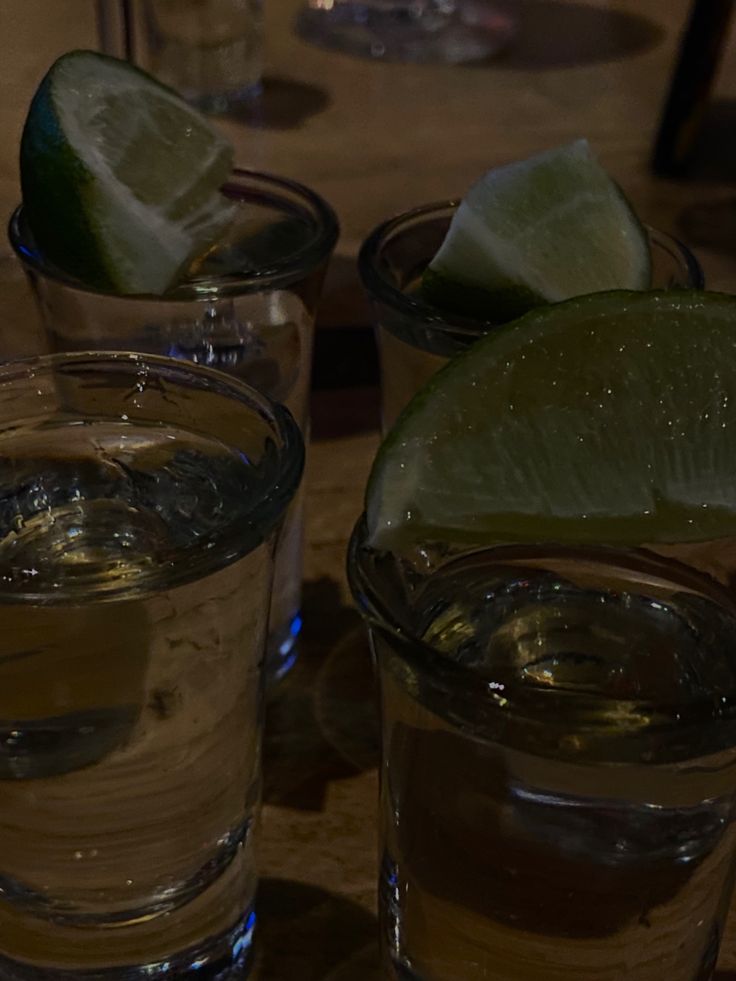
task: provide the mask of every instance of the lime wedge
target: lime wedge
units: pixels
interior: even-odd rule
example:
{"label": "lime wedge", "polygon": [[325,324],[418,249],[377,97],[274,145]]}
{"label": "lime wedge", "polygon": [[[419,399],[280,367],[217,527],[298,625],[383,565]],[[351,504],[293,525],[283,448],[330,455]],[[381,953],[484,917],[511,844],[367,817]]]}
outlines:
{"label": "lime wedge", "polygon": [[502,323],[546,302],[556,302],[587,293],[617,289],[643,290],[650,286],[651,262],[647,235],[620,189],[600,166],[583,139],[528,159],[490,170],[469,191],[457,209],[443,243],[425,273],[421,289],[429,302],[457,313]]}
{"label": "lime wedge", "polygon": [[193,257],[215,239],[231,220],[235,209],[219,191],[232,168],[232,148],[201,115],[170,90],[127,63],[88,51],[73,51],[57,60],[43,79],[31,103],[22,137],[20,160],[24,212],[39,249],[47,260],[91,287],[118,293],[162,293],[177,280]]}
{"label": "lime wedge", "polygon": [[544,307],[490,333],[439,371],[409,404],[380,449],[368,484],[366,508],[373,545],[392,549],[423,542],[531,542],[632,544],[696,542],[736,533],[736,296],[692,291],[612,292],[583,297]]}

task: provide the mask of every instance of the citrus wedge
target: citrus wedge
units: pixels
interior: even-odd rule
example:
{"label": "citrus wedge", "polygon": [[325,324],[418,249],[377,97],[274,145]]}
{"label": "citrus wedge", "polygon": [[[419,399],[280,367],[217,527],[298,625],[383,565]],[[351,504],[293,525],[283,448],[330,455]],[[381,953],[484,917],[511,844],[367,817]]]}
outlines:
{"label": "citrus wedge", "polygon": [[489,170],[469,191],[457,209],[443,243],[424,274],[422,287],[425,297],[435,305],[481,319],[503,322],[546,302],[556,302],[587,293],[617,289],[647,289],[651,281],[651,260],[647,235],[620,189],[597,162],[586,140],[579,140],[528,159]]}
{"label": "citrus wedge", "polygon": [[92,288],[118,293],[162,293],[180,277],[192,258],[204,250],[230,222],[235,209],[219,191],[232,168],[232,148],[201,115],[174,93],[128,63],[87,51],[73,51],[57,60],[43,79],[31,103],[22,137],[20,162],[24,212],[37,246],[46,260]]}
{"label": "citrus wedge", "polygon": [[377,454],[367,491],[367,513],[372,544],[397,550],[405,545],[431,541],[493,543],[503,541],[619,544],[698,542],[736,532],[736,297],[696,291],[613,292],[582,297],[542,308],[493,331],[438,372],[407,407]]}

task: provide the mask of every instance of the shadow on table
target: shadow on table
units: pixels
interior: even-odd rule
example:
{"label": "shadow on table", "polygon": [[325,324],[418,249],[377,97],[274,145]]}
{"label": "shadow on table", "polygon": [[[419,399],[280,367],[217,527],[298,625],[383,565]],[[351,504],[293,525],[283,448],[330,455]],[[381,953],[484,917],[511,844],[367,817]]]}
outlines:
{"label": "shadow on table", "polygon": [[305,620],[296,664],[283,681],[278,683],[268,697],[264,751],[264,798],[266,802],[303,810],[321,811],[329,782],[350,777],[376,766],[378,761],[378,722],[374,680],[369,648],[361,620],[353,609],[342,604],[336,584],[327,578],[304,585]]}
{"label": "shadow on table", "polygon": [[330,103],[329,95],[323,88],[281,76],[266,76],[263,80],[261,92],[229,110],[224,117],[257,129],[287,130],[299,128],[312,116],[326,109]]}
{"label": "shadow on table", "polygon": [[491,62],[494,67],[533,70],[555,69],[604,61],[615,61],[647,51],[661,42],[666,34],[660,25],[643,15],[591,6],[583,3],[560,3],[553,0],[516,0],[509,8],[519,19],[518,33],[504,53]]}
{"label": "shadow on table", "polygon": [[259,922],[258,928],[259,962],[258,981],[281,981],[292,978],[301,981],[379,981],[376,941],[377,927],[376,918],[358,905],[313,886],[288,880],[265,878],[260,883],[257,903]]}

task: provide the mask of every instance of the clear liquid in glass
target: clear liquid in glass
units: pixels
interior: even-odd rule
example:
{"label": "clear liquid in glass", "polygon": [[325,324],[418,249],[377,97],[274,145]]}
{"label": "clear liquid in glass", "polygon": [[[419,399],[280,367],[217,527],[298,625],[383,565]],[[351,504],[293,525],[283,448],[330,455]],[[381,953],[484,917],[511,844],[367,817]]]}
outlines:
{"label": "clear liquid in glass", "polygon": [[[736,675],[736,619],[705,598],[681,592],[664,598],[643,579],[629,591],[581,586],[574,576],[535,568],[502,569],[489,558],[475,559],[413,586],[412,632],[470,671],[481,687],[467,699],[405,660],[384,636],[373,634],[381,668],[384,745],[382,796],[381,936],[387,976],[414,981],[619,981],[624,977],[638,981],[705,981],[714,966],[733,875],[736,736],[722,692],[733,692]],[[696,725],[657,723],[656,704],[710,705]]]}
{"label": "clear liquid in glass", "polygon": [[246,970],[250,955],[256,875],[253,854],[253,830],[259,800],[260,680],[272,562],[265,544],[221,566],[197,571],[196,561],[238,516],[248,514],[261,477],[245,456],[214,439],[171,428],[94,421],[87,424],[36,425],[0,440],[0,615],[0,975],[9,979],[72,978],[94,968],[124,978],[185,976],[193,964],[203,978],[224,978]]}

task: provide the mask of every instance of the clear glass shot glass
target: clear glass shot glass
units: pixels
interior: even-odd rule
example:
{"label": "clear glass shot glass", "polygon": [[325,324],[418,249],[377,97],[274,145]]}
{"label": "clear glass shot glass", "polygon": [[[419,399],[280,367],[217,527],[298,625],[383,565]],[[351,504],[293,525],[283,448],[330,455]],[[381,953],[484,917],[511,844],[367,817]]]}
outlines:
{"label": "clear glass shot glass", "polygon": [[517,21],[509,4],[498,5],[487,0],[307,0],[297,16],[297,31],[303,38],[317,45],[369,58],[413,62],[433,62],[453,64],[486,60],[507,46],[516,33]]}
{"label": "clear glass shot glass", "polygon": [[354,532],[348,564],[353,595],[368,625],[379,674],[382,722],[380,917],[383,977],[406,981],[482,981],[588,981],[592,978],[635,981],[705,981],[712,976],[732,887],[736,844],[736,613],[732,594],[688,567],[639,551],[528,546],[424,552],[422,565],[369,549],[362,521]]}
{"label": "clear glass shot glass", "polygon": [[[360,275],[374,309],[382,379],[381,400],[383,430],[387,431],[410,399],[447,360],[498,325],[451,314],[425,303],[418,291],[422,273],[441,245],[459,202],[448,201],[417,208],[393,218],[378,226],[363,243],[359,258]],[[668,235],[650,228],[648,232],[653,266],[652,284],[654,288],[704,287],[703,273],[696,258],[684,245]]]}
{"label": "clear glass shot glass", "polygon": [[97,0],[97,18],[100,46],[103,52],[133,61],[204,111],[223,112],[258,94],[261,88],[263,68],[263,15],[262,0]]}
{"label": "clear glass shot glass", "polygon": [[0,367],[0,976],[16,981],[236,979],[247,977],[252,959],[256,873],[253,842],[260,800],[264,648],[273,571],[274,538],[301,477],[305,447],[290,413],[246,386],[215,371],[169,359],[126,353],[46,355]]}
{"label": "clear glass shot glass", "polygon": [[[213,367],[246,382],[276,401],[285,404],[309,439],[309,395],[315,315],[326,268],[340,230],[333,210],[317,194],[297,183],[254,171],[236,170],[223,191],[239,205],[239,216],[229,234],[183,284],[162,296],[116,295],[94,291],[51,265],[37,248],[20,206],[11,218],[9,233],[12,245],[24,265],[52,351],[119,350],[159,354]],[[281,677],[293,662],[301,620],[303,498],[298,494],[287,518],[278,548],[267,670],[270,678]]]}

